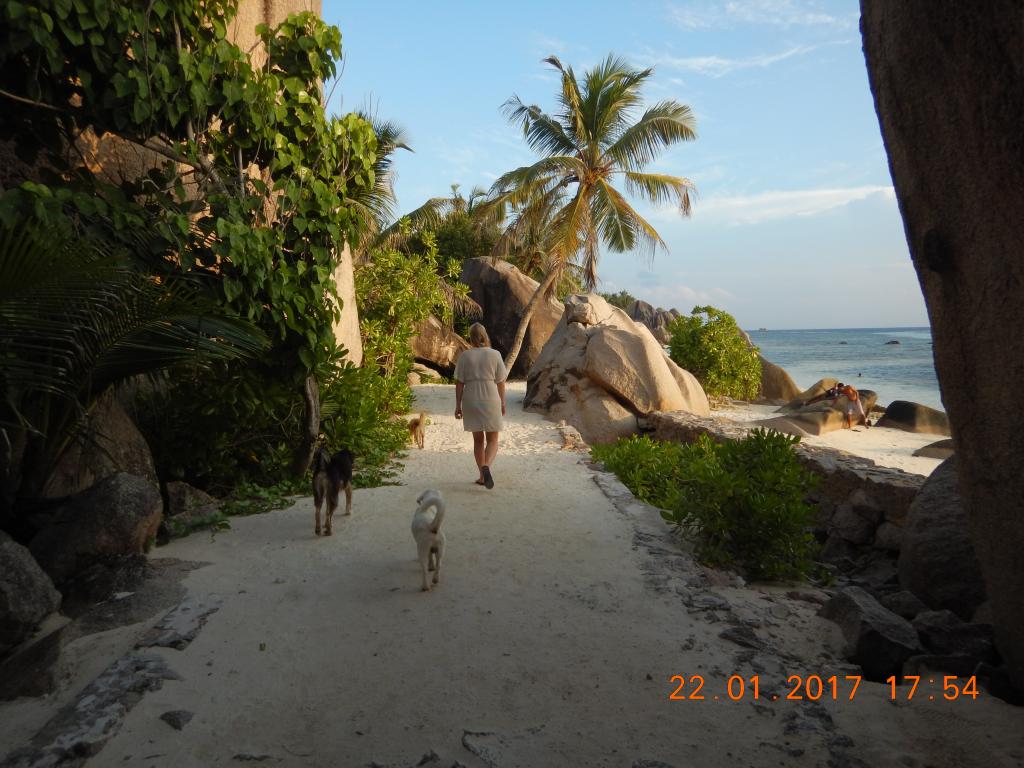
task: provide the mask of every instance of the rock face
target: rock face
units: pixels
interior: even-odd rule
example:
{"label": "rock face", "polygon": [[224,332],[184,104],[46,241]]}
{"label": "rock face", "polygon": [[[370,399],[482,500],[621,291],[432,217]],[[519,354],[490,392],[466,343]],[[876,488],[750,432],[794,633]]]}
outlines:
{"label": "rock face", "polygon": [[[487,328],[492,346],[506,356],[511,346],[523,312],[537,289],[538,283],[507,262],[474,257],[463,262],[460,280],[469,287],[471,296],[483,309],[482,324]],[[510,375],[521,378],[525,377],[559,322],[562,314],[562,305],[553,299],[542,301],[534,311],[518,356]]]}
{"label": "rock face", "polygon": [[668,345],[672,336],[668,330],[668,325],[676,318],[680,316],[679,310],[673,309],[666,310],[660,307],[656,308],[647,302],[640,300],[633,300],[625,309],[628,316],[635,321],[643,324],[651,331],[657,341],[663,345]]}
{"label": "rock face", "polygon": [[912,625],[905,619],[885,608],[866,592],[858,587],[850,587],[841,591],[820,610],[819,615],[838,624],[842,631],[847,644],[845,654],[848,659],[861,666],[867,679],[882,683],[889,675],[900,675],[903,662],[921,650],[917,633]]}
{"label": "rock face", "polygon": [[897,400],[889,404],[884,415],[879,420],[877,426],[894,428],[916,433],[930,433],[946,435],[950,435],[950,428],[946,413],[920,404],[907,401]]}
{"label": "rock face", "polygon": [[636,416],[658,411],[685,411],[704,416],[711,414],[707,397],[694,377],[674,364],[648,329],[595,294],[570,296],[566,301],[563,317],[529,374],[525,406],[554,420],[564,419],[577,428],[588,443],[608,442],[637,431]]}
{"label": "rock face", "polygon": [[221,502],[203,491],[183,482],[177,481],[171,481],[166,484],[167,507],[165,511],[166,517],[176,517],[180,516],[193,517],[205,516],[220,510]]}
{"label": "rock face", "polygon": [[77,573],[103,558],[142,553],[150,540],[156,537],[164,504],[159,492],[147,479],[125,473],[118,473],[102,481],[86,491],[70,498],[58,507],[49,521],[32,539],[28,547],[43,569],[58,586]]}
{"label": "rock face", "polygon": [[898,564],[901,585],[915,594],[932,609],[948,609],[969,621],[974,612],[985,600],[985,589],[980,568],[971,539],[967,517],[963,507],[957,481],[957,460],[951,457],[938,466],[922,487],[910,507]]}
{"label": "rock face", "polygon": [[800,390],[786,371],[781,367],[771,362],[759,353],[762,370],[761,383],[757,399],[779,404],[787,403],[799,397]]}
{"label": "rock face", "polygon": [[363,353],[355,291],[354,271],[351,251],[347,243],[343,247],[333,276],[341,304],[340,318],[334,326],[334,334],[337,341],[345,347],[348,352],[348,359],[356,366],[362,365]]}
{"label": "rock face", "polygon": [[96,404],[81,437],[66,450],[48,479],[44,489],[44,497],[56,498],[75,494],[120,471],[146,478],[154,487],[159,485],[150,449],[143,436],[114,396],[109,393]]}
{"label": "rock face", "polygon": [[42,570],[27,548],[17,543],[4,532],[0,530],[0,656],[30,636],[44,617],[58,609],[61,599],[51,580]]}
{"label": "rock face", "polygon": [[861,26],[868,73],[908,243],[927,307],[933,336],[935,364],[957,450],[961,490],[991,603],[997,643],[1015,687],[1024,692],[1024,519],[1019,510],[1024,493],[1024,453],[1019,449],[1024,417],[1019,408],[1007,408],[1008,384],[1024,380],[1024,300],[1024,261],[1006,255],[1024,253],[1024,195],[1006,193],[1024,188],[1024,82],[1008,75],[1024,55],[1019,25],[1020,0],[995,0],[981,5],[927,0],[862,0]]}
{"label": "rock face", "polygon": [[432,315],[420,325],[410,342],[415,360],[420,363],[449,376],[453,374],[456,362],[462,351],[470,348],[470,344],[453,330],[446,327]]}

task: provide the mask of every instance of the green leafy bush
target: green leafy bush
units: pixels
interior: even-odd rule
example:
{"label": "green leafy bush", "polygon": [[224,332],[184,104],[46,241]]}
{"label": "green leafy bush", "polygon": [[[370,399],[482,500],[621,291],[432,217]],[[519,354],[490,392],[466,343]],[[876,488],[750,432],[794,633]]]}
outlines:
{"label": "green leafy bush", "polygon": [[615,473],[637,498],[646,503],[663,508],[668,507],[673,500],[679,480],[684,445],[676,443],[654,441],[646,436],[633,436],[618,440],[615,444],[595,445],[591,450],[594,458],[604,463],[607,469]]}
{"label": "green leafy bush", "polygon": [[699,558],[712,565],[739,568],[753,579],[774,579],[805,576],[810,572],[816,542],[810,532],[814,510],[805,498],[816,478],[801,466],[792,448],[799,439],[773,431],[755,430],[744,440],[717,443],[705,435],[692,445],[656,442],[644,437],[627,438],[611,446],[594,447],[593,453],[641,500],[662,507],[664,520],[695,538]]}
{"label": "green leafy bush", "polygon": [[678,365],[693,374],[699,381],[708,395],[750,400],[757,396],[761,379],[761,366],[757,348],[749,346],[734,318],[728,313],[710,306],[697,306],[689,316],[680,316],[670,323],[667,330],[671,334],[670,357]]}

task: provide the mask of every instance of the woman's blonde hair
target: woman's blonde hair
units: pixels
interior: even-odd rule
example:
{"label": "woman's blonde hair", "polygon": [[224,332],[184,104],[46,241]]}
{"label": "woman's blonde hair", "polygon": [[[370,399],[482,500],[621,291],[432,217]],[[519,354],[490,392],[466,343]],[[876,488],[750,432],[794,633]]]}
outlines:
{"label": "woman's blonde hair", "polygon": [[472,345],[476,347],[490,347],[490,340],[486,328],[480,323],[473,323],[469,329],[469,339]]}

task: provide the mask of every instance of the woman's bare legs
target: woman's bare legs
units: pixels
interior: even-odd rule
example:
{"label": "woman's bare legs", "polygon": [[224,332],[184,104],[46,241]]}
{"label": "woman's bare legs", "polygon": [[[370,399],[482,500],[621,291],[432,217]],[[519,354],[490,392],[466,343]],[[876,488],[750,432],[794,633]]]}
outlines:
{"label": "woman's bare legs", "polygon": [[498,451],[499,443],[499,432],[486,432],[486,444],[484,452],[483,461],[484,466],[492,467]]}
{"label": "woman's bare legs", "polygon": [[476,484],[483,484],[484,480],[481,467],[486,464],[485,457],[485,432],[472,432],[474,444],[474,457],[478,468],[479,478]]}

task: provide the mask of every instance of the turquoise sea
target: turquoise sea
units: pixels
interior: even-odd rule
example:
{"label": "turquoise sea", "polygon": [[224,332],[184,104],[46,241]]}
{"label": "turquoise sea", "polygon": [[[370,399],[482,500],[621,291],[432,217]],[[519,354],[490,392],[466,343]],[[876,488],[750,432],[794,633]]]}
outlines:
{"label": "turquoise sea", "polygon": [[[879,328],[788,330],[749,330],[749,335],[767,359],[783,367],[801,388],[807,388],[821,378],[834,377],[859,388],[872,389],[878,393],[878,402],[884,405],[894,400],[909,400],[943,410],[933,360],[930,328],[919,328]],[[900,344],[886,344],[897,340]]]}

